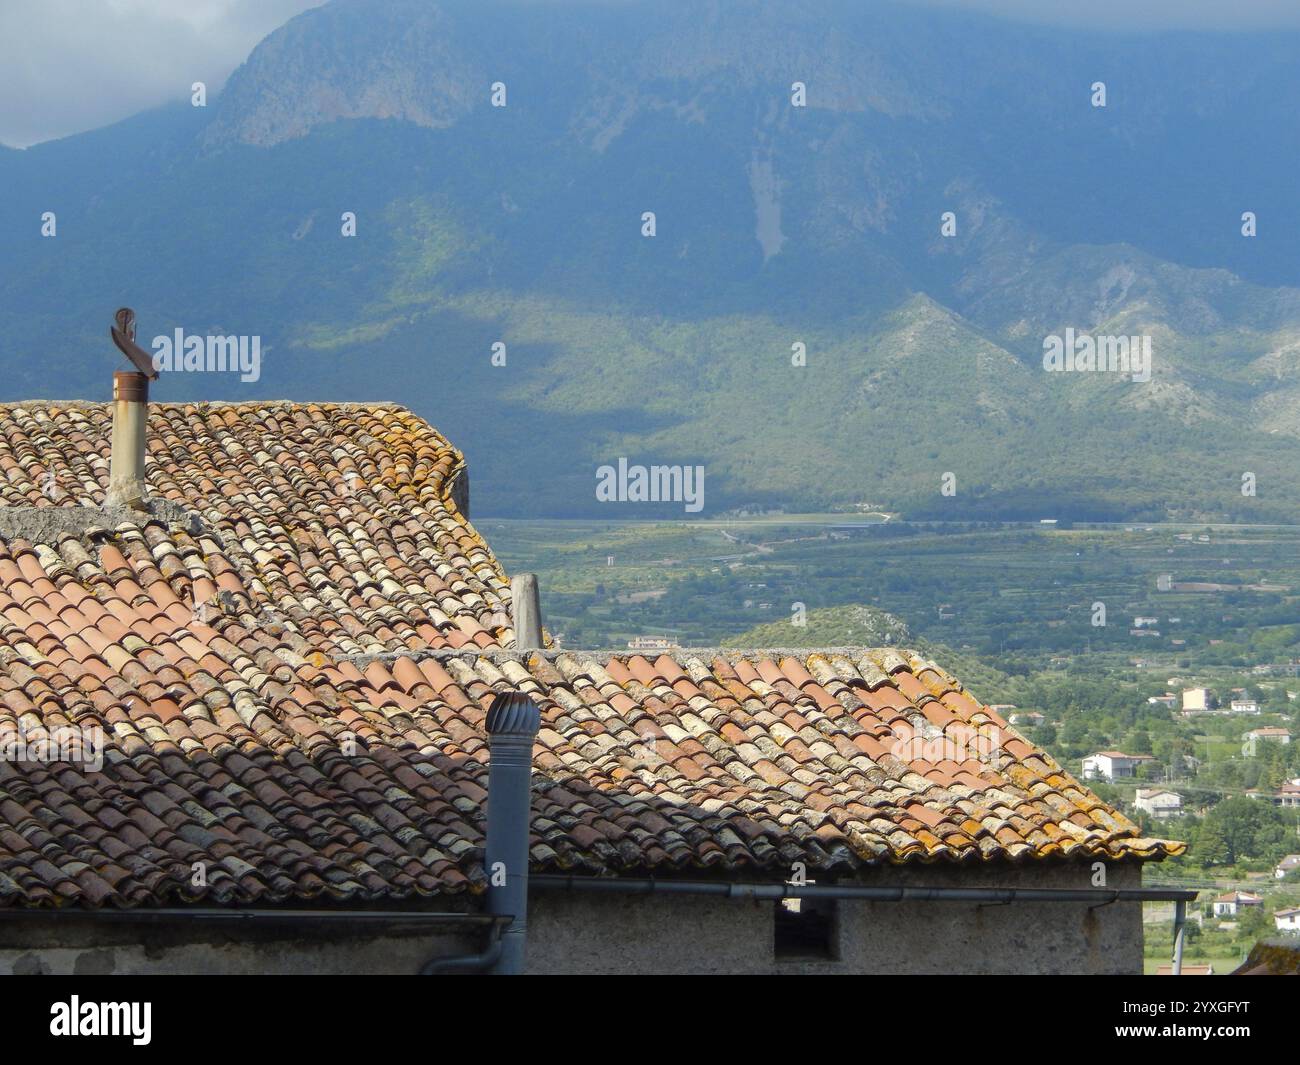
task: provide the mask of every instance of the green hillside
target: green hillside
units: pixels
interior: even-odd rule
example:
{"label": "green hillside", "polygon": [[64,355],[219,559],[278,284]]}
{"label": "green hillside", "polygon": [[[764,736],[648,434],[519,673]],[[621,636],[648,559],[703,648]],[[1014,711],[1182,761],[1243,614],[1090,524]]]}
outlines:
{"label": "green hillside", "polygon": [[898,647],[908,646],[912,637],[907,627],[901,620],[877,608],[861,605],[850,605],[816,609],[808,612],[800,625],[789,619],[757,626],[725,642],[727,646],[746,648],[865,646]]}

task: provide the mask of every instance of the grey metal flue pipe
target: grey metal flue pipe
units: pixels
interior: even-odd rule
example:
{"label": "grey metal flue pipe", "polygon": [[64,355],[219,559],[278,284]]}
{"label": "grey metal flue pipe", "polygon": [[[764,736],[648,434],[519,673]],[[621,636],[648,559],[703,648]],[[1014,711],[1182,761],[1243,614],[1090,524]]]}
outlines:
{"label": "grey metal flue pipe", "polygon": [[1182,966],[1186,917],[1186,902],[1180,899],[1175,902],[1174,933],[1174,950],[1171,969],[1171,974],[1177,976],[1182,975]]}
{"label": "grey metal flue pipe", "polygon": [[522,692],[498,694],[489,708],[486,721],[490,749],[485,864],[488,878],[487,905],[488,913],[512,917],[501,937],[501,953],[490,971],[496,974],[518,974],[523,972],[526,945],[532,749],[540,724],[540,709]]}

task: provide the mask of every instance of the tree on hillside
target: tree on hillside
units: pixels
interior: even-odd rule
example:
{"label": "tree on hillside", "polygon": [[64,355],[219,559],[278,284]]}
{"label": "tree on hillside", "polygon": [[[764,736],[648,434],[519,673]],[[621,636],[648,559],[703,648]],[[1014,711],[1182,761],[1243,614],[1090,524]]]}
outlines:
{"label": "tree on hillside", "polygon": [[1185,764],[1184,758],[1195,753],[1193,744],[1187,739],[1176,734],[1172,734],[1155,741],[1153,752],[1159,759],[1174,767],[1176,771],[1181,771]]}
{"label": "tree on hillside", "polygon": [[1203,865],[1208,866],[1231,864],[1231,850],[1221,824],[1207,816],[1196,835],[1191,854]]}
{"label": "tree on hillside", "polygon": [[1245,907],[1238,918],[1239,924],[1238,934],[1247,939],[1256,939],[1272,930],[1274,925],[1271,915],[1266,912],[1263,906]]}
{"label": "tree on hillside", "polygon": [[1195,852],[1206,865],[1235,864],[1241,860],[1270,857],[1278,852],[1287,836],[1285,822],[1276,809],[1270,804],[1242,797],[1227,798],[1214,807],[1206,817],[1196,841]]}
{"label": "tree on hillside", "polygon": [[1137,754],[1153,754],[1151,735],[1144,729],[1137,729],[1129,733],[1125,742],[1128,749],[1126,753]]}

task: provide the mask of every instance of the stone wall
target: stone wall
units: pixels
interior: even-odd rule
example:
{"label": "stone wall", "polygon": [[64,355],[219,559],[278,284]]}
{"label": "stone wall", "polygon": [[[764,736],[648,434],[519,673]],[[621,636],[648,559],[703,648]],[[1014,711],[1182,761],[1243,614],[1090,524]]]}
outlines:
{"label": "stone wall", "polygon": [[[691,896],[602,895],[547,888],[534,890],[530,903],[528,972],[539,974],[695,973],[700,974],[841,973],[872,974],[1136,974],[1142,971],[1141,904],[1025,903],[982,905],[941,901],[896,903],[847,900],[835,903],[828,957],[776,958],[774,902]],[[146,925],[107,925],[92,918],[68,915],[0,920],[0,973],[126,973],[415,974],[429,958],[477,951],[484,940],[482,931],[423,926],[396,930],[334,922],[322,928],[286,930],[257,922],[217,925],[189,920]],[[1090,888],[1090,866],[889,868],[873,873],[868,883],[924,886]],[[1112,865],[1107,871],[1108,887],[1140,887],[1138,867]]]}
{"label": "stone wall", "polygon": [[262,922],[216,923],[192,919],[153,924],[108,924],[72,914],[38,918],[0,919],[0,975],[216,974],[223,975],[260,974],[274,975],[415,974],[432,957],[477,952],[484,936],[480,931],[426,926],[394,931],[367,924],[351,927],[339,922],[305,931],[301,926],[269,927]]}
{"label": "stone wall", "polygon": [[[534,973],[736,973],[977,974],[1030,973],[1053,974],[1140,974],[1142,970],[1141,904],[1023,903],[987,905],[947,902],[893,902],[838,901],[830,959],[777,960],[774,949],[775,902],[682,896],[573,895],[559,890],[538,892],[530,904],[528,970]],[[938,867],[881,870],[870,883],[963,887],[1090,888],[1088,865],[1073,867],[988,869]],[[1140,887],[1138,867],[1111,865],[1106,872],[1108,887]],[[573,926],[578,919],[585,923],[581,934]]]}

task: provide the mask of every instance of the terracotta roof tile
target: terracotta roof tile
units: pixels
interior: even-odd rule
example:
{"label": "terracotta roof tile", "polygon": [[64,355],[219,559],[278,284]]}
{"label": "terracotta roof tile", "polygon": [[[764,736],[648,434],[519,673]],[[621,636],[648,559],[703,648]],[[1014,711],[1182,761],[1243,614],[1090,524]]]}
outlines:
{"label": "terracotta roof tile", "polygon": [[[104,763],[0,759],[0,904],[130,906],[179,900],[239,903],[293,899],[389,899],[481,889],[486,762],[485,707],[496,691],[527,690],[544,711],[535,757],[532,863],[540,870],[604,873],[705,870],[784,877],[792,861],[844,874],[879,862],[997,860],[1060,856],[1161,857],[1182,845],[1147,839],[925,659],[898,649],[775,657],[754,653],[493,655],[512,642],[506,574],[452,501],[451,485],[464,463],[442,437],[400,407],[269,404],[151,406],[150,490],[200,516],[190,524],[144,519],[40,544],[0,539],[0,746],[74,726],[104,739]],[[109,413],[97,405],[18,404],[0,407],[0,506],[48,507],[39,479],[50,469],[100,502],[107,473]],[[992,749],[962,746],[986,723],[1002,730]],[[208,863],[207,887],[190,887],[193,862]]]}

